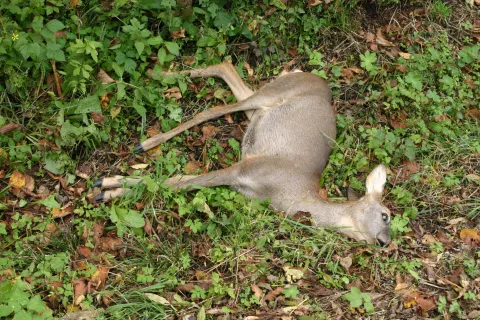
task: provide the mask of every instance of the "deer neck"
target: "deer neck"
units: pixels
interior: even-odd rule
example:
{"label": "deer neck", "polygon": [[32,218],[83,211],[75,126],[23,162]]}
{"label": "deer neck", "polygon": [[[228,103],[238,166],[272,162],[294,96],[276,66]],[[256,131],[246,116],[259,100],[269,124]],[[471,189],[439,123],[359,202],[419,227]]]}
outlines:
{"label": "deer neck", "polygon": [[334,202],[325,200],[316,195],[312,195],[306,197],[303,199],[292,204],[286,211],[290,214],[294,214],[299,211],[309,212],[316,225],[320,226],[343,227],[351,227],[355,225],[350,213],[351,213],[357,201]]}

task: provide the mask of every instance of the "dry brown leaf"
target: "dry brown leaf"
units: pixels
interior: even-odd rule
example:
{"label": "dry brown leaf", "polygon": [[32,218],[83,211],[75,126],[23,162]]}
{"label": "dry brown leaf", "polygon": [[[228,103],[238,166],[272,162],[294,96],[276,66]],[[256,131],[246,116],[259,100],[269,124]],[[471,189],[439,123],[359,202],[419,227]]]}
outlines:
{"label": "dry brown leaf", "polygon": [[477,229],[464,229],[460,231],[460,239],[466,243],[467,244],[473,246],[477,246],[480,242],[480,236]]}
{"label": "dry brown leaf", "polygon": [[54,37],[58,39],[59,38],[66,38],[67,30],[62,30],[60,31],[54,32]]}
{"label": "dry brown leaf", "polygon": [[91,278],[90,284],[97,290],[101,290],[104,286],[106,282],[108,276],[109,268],[100,265],[94,273]]}
{"label": "dry brown leaf", "polygon": [[90,114],[94,123],[99,124],[103,124],[104,122],[104,117],[101,113],[93,112]]}
{"label": "dry brown leaf", "polygon": [[201,169],[201,163],[197,161],[189,161],[186,166],[186,167],[185,171],[187,175],[197,174],[196,173]]}
{"label": "dry brown leaf", "polygon": [[77,252],[82,256],[86,258],[90,258],[90,257],[92,253],[92,249],[89,248],[84,246],[78,246],[77,248]]}
{"label": "dry brown leaf", "polygon": [[391,47],[394,46],[393,43],[392,43],[384,37],[382,32],[381,29],[378,29],[376,35],[376,42],[378,45]]}
{"label": "dry brown leaf", "polygon": [[156,127],[155,126],[148,128],[146,131],[146,133],[148,137],[152,137],[154,136],[163,133]]}
{"label": "dry brown leaf", "polygon": [[102,84],[106,84],[113,83],[116,81],[110,77],[103,69],[100,69],[97,75],[97,79],[101,81]]}
{"label": "dry brown leaf", "polygon": [[344,267],[348,274],[349,269],[351,266],[353,261],[351,256],[347,256],[339,259],[339,262],[342,267]]}
{"label": "dry brown leaf", "polygon": [[69,9],[72,9],[77,5],[78,1],[79,0],[71,0],[69,5]]}
{"label": "dry brown leaf", "polygon": [[78,305],[85,299],[85,296],[83,295],[87,294],[88,290],[87,284],[86,280],[73,280],[72,283],[73,283],[74,291],[74,302],[77,306]]}
{"label": "dry brown leaf", "polygon": [[422,243],[425,245],[429,245],[437,242],[438,241],[433,235],[429,234],[424,234],[422,238]]}
{"label": "dry brown leaf", "polygon": [[15,170],[11,175],[9,180],[9,184],[15,189],[19,189],[25,186],[26,184],[26,175],[17,170]]}
{"label": "dry brown leaf", "polygon": [[250,65],[249,66],[248,62],[245,61],[243,64],[244,66],[247,71],[248,76],[251,77],[253,76],[254,72]]}
{"label": "dry brown leaf", "polygon": [[425,314],[429,312],[429,311],[437,308],[435,301],[436,300],[432,297],[427,298],[422,295],[418,293],[417,293],[415,297],[416,302],[422,312],[422,314]]}
{"label": "dry brown leaf", "polygon": [[258,287],[259,286],[254,283],[252,283],[251,286],[251,288],[255,296],[258,300],[259,301],[260,301],[263,294],[263,293],[262,289]]}
{"label": "dry brown leaf", "polygon": [[284,288],[282,287],[277,287],[276,289],[272,290],[265,295],[265,300],[268,301],[274,301],[278,295],[279,295],[283,292]]}
{"label": "dry brown leaf", "polygon": [[188,65],[193,65],[195,62],[196,61],[195,56],[188,56],[184,57],[184,63]]}
{"label": "dry brown leaf", "polygon": [[366,42],[373,42],[375,39],[375,34],[374,34],[370,32],[366,33],[364,38],[366,38],[364,39],[368,41]]}
{"label": "dry brown leaf", "polygon": [[328,198],[328,190],[324,188],[320,188],[318,193],[321,199],[327,200]]}
{"label": "dry brown leaf", "polygon": [[403,58],[407,60],[410,59],[411,59],[411,54],[409,53],[399,52],[398,54]]}
{"label": "dry brown leaf", "polygon": [[203,135],[201,139],[202,143],[205,143],[206,140],[211,137],[215,136],[215,134],[220,130],[216,127],[208,125],[202,127],[202,131]]}
{"label": "dry brown leaf", "polygon": [[179,29],[181,30],[176,30],[172,31],[171,36],[174,39],[185,38],[185,29]]}
{"label": "dry brown leaf", "polygon": [[315,6],[319,5],[324,1],[320,0],[308,0],[308,8],[311,8]]}
{"label": "dry brown leaf", "polygon": [[6,124],[1,127],[0,128],[0,134],[5,134],[11,131],[19,129],[22,127],[20,124],[13,123],[9,123],[7,124]]}
{"label": "dry brown leaf", "polygon": [[64,217],[73,213],[73,205],[70,203],[65,206],[61,208],[53,208],[51,212],[52,212],[52,217],[55,218],[60,218]]}
{"label": "dry brown leaf", "polygon": [[467,115],[477,119],[480,120],[480,110],[477,108],[473,108],[468,111]]}
{"label": "dry brown leaf", "polygon": [[164,94],[166,98],[172,98],[177,100],[183,97],[182,96],[180,89],[177,87],[173,87],[164,91]]}

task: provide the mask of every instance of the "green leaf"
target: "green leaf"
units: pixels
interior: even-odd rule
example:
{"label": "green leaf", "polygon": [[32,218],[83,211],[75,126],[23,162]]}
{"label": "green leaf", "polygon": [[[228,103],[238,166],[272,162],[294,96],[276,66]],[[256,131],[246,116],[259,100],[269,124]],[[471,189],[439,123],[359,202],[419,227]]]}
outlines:
{"label": "green leaf", "polygon": [[135,72],[136,66],[136,62],[133,60],[129,58],[128,57],[125,61],[124,66],[124,70],[129,73],[132,74]]}
{"label": "green leaf", "polygon": [[148,39],[147,42],[149,45],[153,46],[157,46],[163,43],[163,39],[159,36],[155,37],[153,37]]}
{"label": "green leaf", "polygon": [[52,59],[61,62],[66,61],[65,55],[60,45],[50,42],[48,42],[46,47],[47,51],[46,50],[46,55],[48,59]]}
{"label": "green leaf", "polygon": [[144,50],[145,46],[146,45],[142,42],[138,41],[136,41],[134,45],[137,51],[138,55],[141,55]]}
{"label": "green leaf", "polygon": [[101,105],[99,99],[96,95],[91,95],[81,99],[72,101],[65,106],[66,109],[68,114],[88,114],[92,112],[94,112],[101,113],[102,111]]}
{"label": "green leaf", "polygon": [[12,305],[8,305],[2,304],[0,306],[0,318],[2,318],[6,317],[11,314],[14,310],[14,307]]}
{"label": "green leaf", "polygon": [[377,57],[375,52],[371,52],[367,50],[365,53],[360,55],[361,63],[361,67],[362,67],[367,71],[374,71],[376,68],[377,67],[373,64],[376,62],[377,58]]}
{"label": "green leaf", "polygon": [[125,209],[117,207],[116,206],[115,211],[116,215],[120,221],[121,221],[126,225],[133,228],[140,228],[144,226],[145,225],[145,221],[141,214],[135,210]]}
{"label": "green leaf", "polygon": [[208,47],[213,46],[217,44],[217,40],[215,38],[208,36],[203,36],[197,41],[197,45],[201,47]]}
{"label": "green leaf", "polygon": [[295,299],[299,293],[297,286],[291,286],[289,287],[284,289],[282,292],[287,298],[291,298]]}
{"label": "green leaf", "polygon": [[179,47],[177,43],[173,42],[165,42],[165,45],[168,51],[172,54],[176,56],[178,56],[180,54],[179,49]]}
{"label": "green leaf", "polygon": [[65,25],[60,21],[55,19],[50,21],[46,24],[46,28],[52,32],[56,32],[61,30],[65,28]]}
{"label": "green leaf", "polygon": [[358,308],[358,307],[362,306],[363,300],[361,291],[357,288],[352,286],[351,291],[343,296],[343,299],[349,301],[350,306],[354,308]]}
{"label": "green leaf", "polygon": [[205,320],[206,318],[206,313],[205,308],[206,307],[202,306],[199,311],[197,315],[197,320]]}
{"label": "green leaf", "polygon": [[121,82],[117,82],[116,87],[117,85],[117,100],[121,100],[126,94],[125,90],[126,84]]}
{"label": "green leaf", "polygon": [[38,33],[40,33],[42,28],[43,28],[43,17],[41,16],[35,16],[33,20],[31,25],[33,30]]}
{"label": "green leaf", "polygon": [[165,49],[163,47],[159,49],[157,54],[158,60],[161,65],[165,63],[167,54]]}
{"label": "green leaf", "polygon": [[28,308],[26,309],[39,313],[43,312],[46,308],[46,306],[44,302],[42,300],[40,296],[41,295],[35,295],[34,297],[30,299],[26,307]]}
{"label": "green leaf", "polygon": [[6,226],[6,224],[4,223],[0,223],[0,235],[7,235]]}
{"label": "green leaf", "polygon": [[37,201],[38,204],[46,206],[46,207],[51,209],[55,208],[59,208],[61,207],[59,203],[56,200],[54,195],[53,194],[46,198],[47,199]]}

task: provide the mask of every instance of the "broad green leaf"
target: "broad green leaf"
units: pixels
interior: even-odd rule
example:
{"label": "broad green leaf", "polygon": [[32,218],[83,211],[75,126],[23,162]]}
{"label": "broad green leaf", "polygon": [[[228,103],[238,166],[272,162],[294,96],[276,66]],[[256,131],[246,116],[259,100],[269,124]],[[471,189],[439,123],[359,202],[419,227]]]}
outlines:
{"label": "broad green leaf", "polygon": [[39,313],[43,312],[46,308],[46,306],[44,302],[42,300],[40,296],[41,295],[36,295],[32,298],[31,298],[26,307],[28,308],[26,309]]}
{"label": "broad green leaf", "polygon": [[88,114],[92,112],[102,113],[102,110],[100,102],[100,101],[98,97],[94,95],[90,95],[82,99],[72,101],[65,106],[67,110],[66,110],[68,114]]}
{"label": "broad green leaf", "polygon": [[287,298],[291,298],[295,299],[299,293],[297,286],[291,286],[289,287],[284,289],[282,292]]}
{"label": "broad green leaf", "polygon": [[41,16],[35,16],[33,20],[31,25],[33,30],[38,33],[42,31],[41,30],[43,27],[43,17]]}
{"label": "broad green leaf", "polygon": [[56,32],[61,30],[65,28],[65,25],[60,21],[55,19],[50,21],[46,24],[46,28],[52,32]]}
{"label": "broad green leaf", "polygon": [[138,55],[141,55],[144,50],[145,46],[146,45],[142,42],[138,41],[136,41],[134,45],[137,51]]}
{"label": "broad green leaf", "polygon": [[179,47],[177,43],[173,42],[165,42],[165,45],[168,51],[172,54],[178,56],[180,54],[179,49]]}
{"label": "broad green leaf", "polygon": [[59,203],[55,200],[55,196],[53,194],[51,195],[45,199],[37,201],[38,204],[43,205],[50,209],[57,208],[57,209],[61,207]]}

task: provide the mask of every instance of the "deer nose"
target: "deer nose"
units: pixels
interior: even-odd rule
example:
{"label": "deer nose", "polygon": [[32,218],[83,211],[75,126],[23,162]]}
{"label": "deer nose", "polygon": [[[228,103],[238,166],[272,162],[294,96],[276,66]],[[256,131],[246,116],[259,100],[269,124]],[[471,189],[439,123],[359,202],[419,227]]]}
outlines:
{"label": "deer nose", "polygon": [[379,235],[376,239],[376,240],[380,246],[384,247],[389,245],[391,241],[390,236],[386,235]]}

